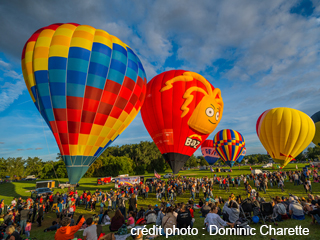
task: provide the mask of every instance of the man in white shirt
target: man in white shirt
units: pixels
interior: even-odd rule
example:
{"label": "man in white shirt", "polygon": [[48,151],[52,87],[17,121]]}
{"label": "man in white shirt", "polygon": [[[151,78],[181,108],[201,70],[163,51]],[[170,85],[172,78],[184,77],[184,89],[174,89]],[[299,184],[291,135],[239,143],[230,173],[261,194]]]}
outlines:
{"label": "man in white shirt", "polygon": [[215,205],[213,206],[212,206],[211,210],[207,215],[204,221],[205,224],[208,232],[215,233],[213,232],[218,231],[219,228],[223,228],[228,225],[232,227],[234,226],[234,223],[229,223],[221,219],[221,217],[217,214],[218,210],[218,209]]}
{"label": "man in white shirt", "polygon": [[88,218],[86,221],[86,223],[88,227],[84,230],[83,234],[84,238],[84,240],[96,240],[98,239],[97,234],[97,227],[94,223],[93,225],[93,218]]}

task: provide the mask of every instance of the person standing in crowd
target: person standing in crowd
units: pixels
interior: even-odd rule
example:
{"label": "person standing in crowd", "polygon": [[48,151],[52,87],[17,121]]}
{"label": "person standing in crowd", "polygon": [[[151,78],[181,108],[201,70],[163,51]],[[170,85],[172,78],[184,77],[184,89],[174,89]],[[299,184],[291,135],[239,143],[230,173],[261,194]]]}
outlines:
{"label": "person standing in crowd", "polygon": [[63,212],[63,199],[61,199],[59,204],[57,205],[56,210],[57,221],[59,221],[59,219],[62,220],[63,215],[62,210]]}
{"label": "person standing in crowd", "polygon": [[37,214],[38,208],[38,204],[39,203],[35,202],[33,207],[32,222],[33,224],[35,222],[35,218]]}
{"label": "person standing in crowd", "polygon": [[119,209],[124,217],[126,216],[126,213],[125,202],[127,199],[126,197],[125,199],[125,194],[122,190],[121,197],[120,195],[118,205]]}
{"label": "person standing in crowd", "polygon": [[100,205],[100,214],[103,214],[106,200],[102,197],[102,199]]}
{"label": "person standing in crowd", "polygon": [[53,202],[52,206],[51,211],[56,210],[58,205],[60,202],[60,198],[59,193],[56,193],[52,198],[52,204]]}
{"label": "person standing in crowd", "polygon": [[149,198],[148,197],[149,188],[147,184],[146,183],[145,190],[145,199]]}
{"label": "person standing in crowd", "polygon": [[37,217],[38,227],[41,227],[41,224],[44,213],[43,209],[43,205],[41,203],[39,206]]}
{"label": "person standing in crowd", "polygon": [[95,213],[95,208],[97,199],[95,195],[96,194],[92,194],[91,201],[91,212],[94,211]]}
{"label": "person standing in crowd", "polygon": [[279,182],[279,187],[280,187],[282,192],[286,191],[284,189],[284,184],[282,179],[280,179]]}
{"label": "person standing in crowd", "polygon": [[27,205],[26,203],[23,207],[23,208],[20,213],[20,222],[21,230],[21,234],[24,234],[25,232],[25,228],[27,223],[29,212],[28,208],[27,210]]}
{"label": "person standing in crowd", "polygon": [[[116,211],[116,205],[117,201],[116,203],[117,199],[116,194],[114,194],[111,196],[112,204],[112,208],[110,208],[114,211]],[[111,194],[111,191],[110,192]]]}
{"label": "person standing in crowd", "polygon": [[193,184],[190,191],[191,195],[191,198],[194,202],[195,200],[195,185]]}
{"label": "person standing in crowd", "polygon": [[136,212],[137,208],[137,202],[135,194],[132,194],[131,197],[128,202],[129,206],[129,211],[128,209],[129,213],[131,211]]}
{"label": "person standing in crowd", "polygon": [[230,191],[229,184],[229,180],[227,179],[225,179],[225,186],[226,192],[229,192]]}

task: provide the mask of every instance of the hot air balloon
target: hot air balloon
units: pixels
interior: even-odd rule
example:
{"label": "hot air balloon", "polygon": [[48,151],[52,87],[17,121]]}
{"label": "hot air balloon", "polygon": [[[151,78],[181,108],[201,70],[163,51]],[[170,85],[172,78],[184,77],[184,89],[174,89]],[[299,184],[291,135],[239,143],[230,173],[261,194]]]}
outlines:
{"label": "hot air balloon", "polygon": [[311,118],[303,112],[289,108],[282,107],[270,109],[261,114],[257,121],[256,128],[257,134],[262,144],[274,161],[280,164],[284,167],[306,148],[312,140],[315,134],[315,125]]}
{"label": "hot air balloon", "polygon": [[241,163],[241,162],[246,154],[246,149],[244,146],[244,148],[241,155],[240,155],[236,161],[237,163]]}
{"label": "hot air balloon", "polygon": [[245,140],[243,136],[238,132],[234,130],[229,129],[225,129],[220,131],[215,135],[213,142],[214,146],[214,147],[219,155],[222,159],[228,166],[232,167],[238,158],[242,153],[245,145]]}
{"label": "hot air balloon", "polygon": [[201,146],[201,151],[203,156],[210,166],[216,163],[220,157],[216,151],[215,150],[213,146],[213,140],[207,140],[209,139],[205,140]]}
{"label": "hot air balloon", "polygon": [[174,174],[178,173],[188,159],[198,148],[219,123],[223,113],[223,101],[221,97],[220,89],[215,88],[202,76],[196,73],[182,70],[171,70],[160,74],[154,77],[147,85],[147,90],[145,102],[141,110],[141,115],[146,128],[165,159],[170,165]]}
{"label": "hot air balloon", "polygon": [[314,121],[316,130],[315,131],[315,135],[313,139],[313,143],[317,146],[320,147],[320,111],[311,116],[311,119]]}
{"label": "hot air balloon", "polygon": [[71,184],[77,183],[91,165],[102,153],[124,130],[137,115],[144,101],[146,89],[146,75],[140,60],[130,47],[115,37],[102,30],[86,25],[81,25],[73,23],[55,24],[42,28],[35,32],[25,44],[22,55],[22,70],[26,85],[33,101],[54,135],[67,169],[69,180]]}

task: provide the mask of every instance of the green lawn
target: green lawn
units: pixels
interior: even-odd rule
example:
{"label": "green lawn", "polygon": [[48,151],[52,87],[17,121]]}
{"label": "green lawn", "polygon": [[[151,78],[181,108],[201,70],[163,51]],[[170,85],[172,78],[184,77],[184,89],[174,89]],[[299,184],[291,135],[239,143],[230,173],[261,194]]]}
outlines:
{"label": "green lawn", "polygon": [[[309,236],[262,236],[259,232],[260,224],[254,224],[251,226],[257,229],[256,234],[258,235],[246,237],[238,236],[236,237],[242,239],[270,239],[273,237],[276,239],[319,239],[319,225],[310,225],[311,218],[307,217],[305,221],[289,220],[279,223],[279,227],[283,228],[288,227],[293,227],[301,225],[304,228],[309,228],[310,232]],[[10,203],[13,197],[21,197],[25,198],[30,195],[30,190],[34,189],[35,185],[35,182],[13,182],[13,183],[0,184],[0,199],[5,199],[5,204]],[[194,227],[198,229],[198,236],[175,236],[170,239],[199,239],[200,236],[203,239],[209,239],[213,238],[220,239],[234,239],[236,236],[211,236],[203,229],[203,223],[204,219],[200,217],[200,213],[195,210],[195,217],[196,219]],[[285,182],[285,192],[281,194],[281,190],[276,187],[267,190],[267,194],[261,193],[262,196],[269,200],[271,196],[288,196],[289,193],[299,196],[306,196],[303,186],[293,186],[293,183]],[[45,215],[45,219],[43,223],[43,227],[37,228],[36,223],[32,227],[31,236],[40,239],[54,239],[54,232],[43,233],[43,230],[50,225],[53,220],[55,220],[55,214],[50,213]],[[95,191],[95,189],[100,188],[104,191],[114,187],[114,184],[110,184],[102,186],[96,186],[96,178],[83,178],[79,183],[78,191],[86,190]],[[230,187],[230,193],[220,190],[216,184],[214,187],[213,194],[226,198],[230,195],[231,192],[238,195],[246,196],[242,183],[240,188]],[[188,171],[181,171],[179,175],[184,176],[193,177],[212,176],[209,170],[204,171],[196,170],[190,170]],[[232,173],[219,173],[217,174],[226,176],[228,174],[237,176],[237,175],[250,173],[249,166],[239,168],[234,166]],[[157,203],[154,193],[150,193],[148,199],[144,200],[139,197],[138,200],[138,206],[142,206],[146,207],[149,203],[153,205]],[[93,215],[81,206],[78,207],[75,216],[76,220],[80,214],[85,214],[86,217]],[[177,202],[187,202],[191,194],[187,193],[179,197],[177,197]],[[313,184],[313,194],[320,194],[320,184]],[[289,164],[284,170],[295,169],[296,164]],[[104,232],[109,232],[108,227],[104,226]],[[306,164],[298,164],[299,170]],[[154,174],[146,174],[145,177],[152,177]],[[58,179],[62,182],[68,181],[66,179]],[[61,188],[53,190],[56,191],[62,192]],[[82,232],[79,232],[79,236],[82,237]],[[165,239],[165,237],[161,237],[158,239]],[[259,168],[259,166],[255,166],[253,168]],[[111,216],[114,214],[111,211]],[[201,192],[200,197],[203,196]]]}

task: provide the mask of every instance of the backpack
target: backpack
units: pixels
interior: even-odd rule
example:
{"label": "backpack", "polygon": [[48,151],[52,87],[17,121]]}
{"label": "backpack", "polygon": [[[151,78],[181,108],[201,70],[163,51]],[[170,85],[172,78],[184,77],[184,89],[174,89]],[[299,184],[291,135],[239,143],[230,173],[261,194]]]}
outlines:
{"label": "backpack", "polygon": [[286,207],[282,204],[281,203],[277,204],[278,206],[278,213],[281,215],[285,215],[286,213]]}
{"label": "backpack", "polygon": [[127,227],[124,223],[118,230],[117,235],[126,235],[127,233]]}
{"label": "backpack", "polygon": [[147,224],[147,221],[143,218],[139,218],[136,223],[136,225],[143,225]]}

